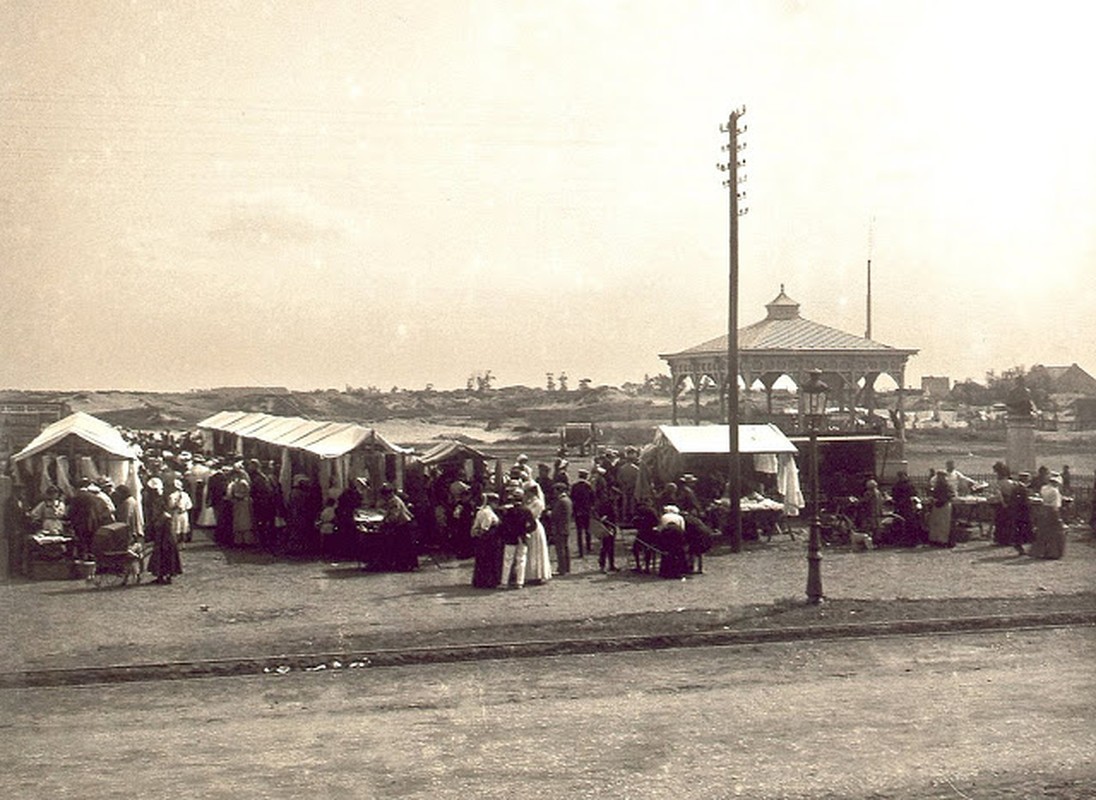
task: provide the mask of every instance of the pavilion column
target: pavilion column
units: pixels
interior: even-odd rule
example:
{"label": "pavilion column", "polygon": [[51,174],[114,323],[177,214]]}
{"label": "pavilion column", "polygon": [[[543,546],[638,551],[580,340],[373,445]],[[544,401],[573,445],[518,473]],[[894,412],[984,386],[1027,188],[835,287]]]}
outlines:
{"label": "pavilion column", "polygon": [[719,387],[720,413],[719,419],[726,422],[730,421],[727,415],[728,411],[727,401],[729,394],[729,384],[727,383],[725,374],[720,374],[718,383]]}
{"label": "pavilion column", "polygon": [[897,380],[898,384],[897,399],[897,419],[899,424],[897,441],[898,447],[898,459],[904,462],[905,458],[906,424],[904,413],[904,364],[898,369]]}
{"label": "pavilion column", "polygon": [[804,373],[800,373],[795,378],[797,389],[797,430],[802,431],[806,430],[805,419],[806,411],[805,396],[801,388],[807,384],[807,378]]}
{"label": "pavilion column", "polygon": [[678,406],[677,402],[680,377],[675,370],[671,370],[671,423],[676,426],[678,423]]}
{"label": "pavilion column", "polygon": [[863,389],[865,404],[872,418],[876,410],[876,399],[874,385],[878,377],[879,373],[875,372],[871,372],[864,375],[865,384]]}
{"label": "pavilion column", "polygon": [[695,371],[692,375],[694,400],[694,425],[700,425],[700,405],[701,379],[697,377]]}
{"label": "pavilion column", "polygon": [[855,372],[849,372],[843,375],[846,384],[844,393],[848,400],[849,408],[848,407],[850,429],[855,430],[856,426],[857,386],[857,381],[858,377]]}

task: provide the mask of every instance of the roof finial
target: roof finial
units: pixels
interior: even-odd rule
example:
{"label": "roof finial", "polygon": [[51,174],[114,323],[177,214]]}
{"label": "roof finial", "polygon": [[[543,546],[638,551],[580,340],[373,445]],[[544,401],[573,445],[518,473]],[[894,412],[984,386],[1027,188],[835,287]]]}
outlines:
{"label": "roof finial", "polygon": [[785,287],[784,283],[781,283],[780,286],[780,292],[783,293],[785,292]]}

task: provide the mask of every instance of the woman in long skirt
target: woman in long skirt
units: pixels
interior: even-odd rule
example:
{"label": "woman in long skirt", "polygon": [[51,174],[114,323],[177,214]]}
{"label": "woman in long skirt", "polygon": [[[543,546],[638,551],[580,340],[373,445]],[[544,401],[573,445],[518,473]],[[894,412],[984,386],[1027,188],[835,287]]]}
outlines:
{"label": "woman in long skirt", "polygon": [[163,484],[159,478],[154,478],[149,481],[149,507],[147,511],[148,520],[146,534],[151,541],[153,548],[147,568],[155,577],[155,583],[170,584],[174,575],[182,574],[182,566],[177,540],[171,529],[171,516],[163,490]]}
{"label": "woman in long skirt", "polygon": [[504,544],[499,533],[499,518],[496,511],[499,495],[487,492],[484,496],[484,503],[477,511],[471,527],[471,538],[475,557],[472,580],[472,585],[477,588],[495,589],[500,582],[504,550]]}
{"label": "woman in long skirt", "polygon": [[932,499],[932,504],[929,515],[929,542],[934,545],[944,547],[950,547],[954,545],[951,535],[952,509],[952,491],[947,483],[945,472],[937,469],[930,488]]}
{"label": "woman in long skirt", "polygon": [[552,578],[552,571],[547,536],[541,518],[546,506],[543,490],[535,481],[528,481],[525,485],[524,501],[536,520],[536,530],[529,536],[526,572],[526,583],[535,585],[547,582]]}
{"label": "woman in long skirt", "polygon": [[1039,490],[1042,501],[1037,513],[1035,538],[1028,552],[1033,558],[1056,559],[1063,557],[1065,544],[1065,532],[1060,512],[1062,503],[1060,490],[1061,476],[1055,472],[1050,475],[1048,482]]}
{"label": "woman in long skirt", "polygon": [[234,477],[227,490],[232,510],[232,521],[233,543],[238,546],[247,546],[256,544],[257,540],[254,530],[252,508],[251,485],[244,470],[238,469],[234,472]]}

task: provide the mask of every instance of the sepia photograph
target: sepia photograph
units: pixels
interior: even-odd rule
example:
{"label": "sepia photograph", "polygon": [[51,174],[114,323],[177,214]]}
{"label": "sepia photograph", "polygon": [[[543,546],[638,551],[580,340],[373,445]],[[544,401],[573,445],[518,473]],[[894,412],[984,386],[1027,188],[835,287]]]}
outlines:
{"label": "sepia photograph", "polygon": [[0,796],[7,798],[630,798],[924,800],[1096,797],[1096,139],[1094,9],[1084,2],[844,0],[0,0]]}

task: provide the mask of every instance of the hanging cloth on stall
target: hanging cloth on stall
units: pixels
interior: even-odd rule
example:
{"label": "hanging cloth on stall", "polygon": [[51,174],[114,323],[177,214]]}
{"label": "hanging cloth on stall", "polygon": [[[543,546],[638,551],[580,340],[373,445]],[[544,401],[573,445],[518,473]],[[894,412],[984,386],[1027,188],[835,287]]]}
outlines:
{"label": "hanging cloth on stall", "polygon": [[112,458],[107,461],[106,475],[114,486],[122,485],[127,483],[130,461],[126,460]]}
{"label": "hanging cloth on stall", "polygon": [[333,480],[337,489],[340,494],[344,491],[349,484],[348,474],[349,464],[349,457],[345,455],[334,459],[334,469]]}
{"label": "hanging cloth on stall", "polygon": [[352,480],[360,477],[369,478],[369,471],[365,459],[365,454],[360,451],[353,451],[350,455],[350,465],[348,477]]}
{"label": "hanging cloth on stall", "polygon": [[70,497],[75,494],[75,488],[72,484],[70,477],[70,466],[67,456],[56,456],[56,480],[58,486],[66,497]]}
{"label": "hanging cloth on stall", "polygon": [[324,496],[328,498],[337,498],[340,492],[332,485],[332,472],[333,474],[332,462],[328,459],[321,459],[319,463],[319,484],[323,491]]}
{"label": "hanging cloth on stall", "polygon": [[145,532],[144,526],[143,495],[143,489],[140,478],[137,460],[128,462],[127,473],[125,479],[125,485],[129,488],[131,495],[136,501],[137,505],[136,522],[137,532],[139,536],[143,537]]}
{"label": "hanging cloth on stall", "polygon": [[777,485],[779,493],[784,497],[784,513],[788,516],[798,516],[800,510],[805,504],[800,485],[798,468],[793,455],[789,453],[780,453],[778,459]]}
{"label": "hanging cloth on stall", "polygon": [[100,477],[100,473],[93,459],[89,456],[80,456],[78,463],[78,475],[79,479],[87,479],[97,483]]}
{"label": "hanging cloth on stall", "polygon": [[292,489],[292,466],[290,454],[288,448],[281,448],[281,455],[279,473],[279,481],[282,493],[283,503],[288,504],[290,493]]}
{"label": "hanging cloth on stall", "polygon": [[38,484],[37,497],[45,497],[47,488],[51,485],[52,481],[49,468],[52,458],[49,454],[43,454],[39,461],[41,470],[38,479]]}
{"label": "hanging cloth on stall", "polygon": [[777,475],[779,471],[777,454],[773,453],[754,453],[754,470],[759,473],[763,473],[773,475]]}

